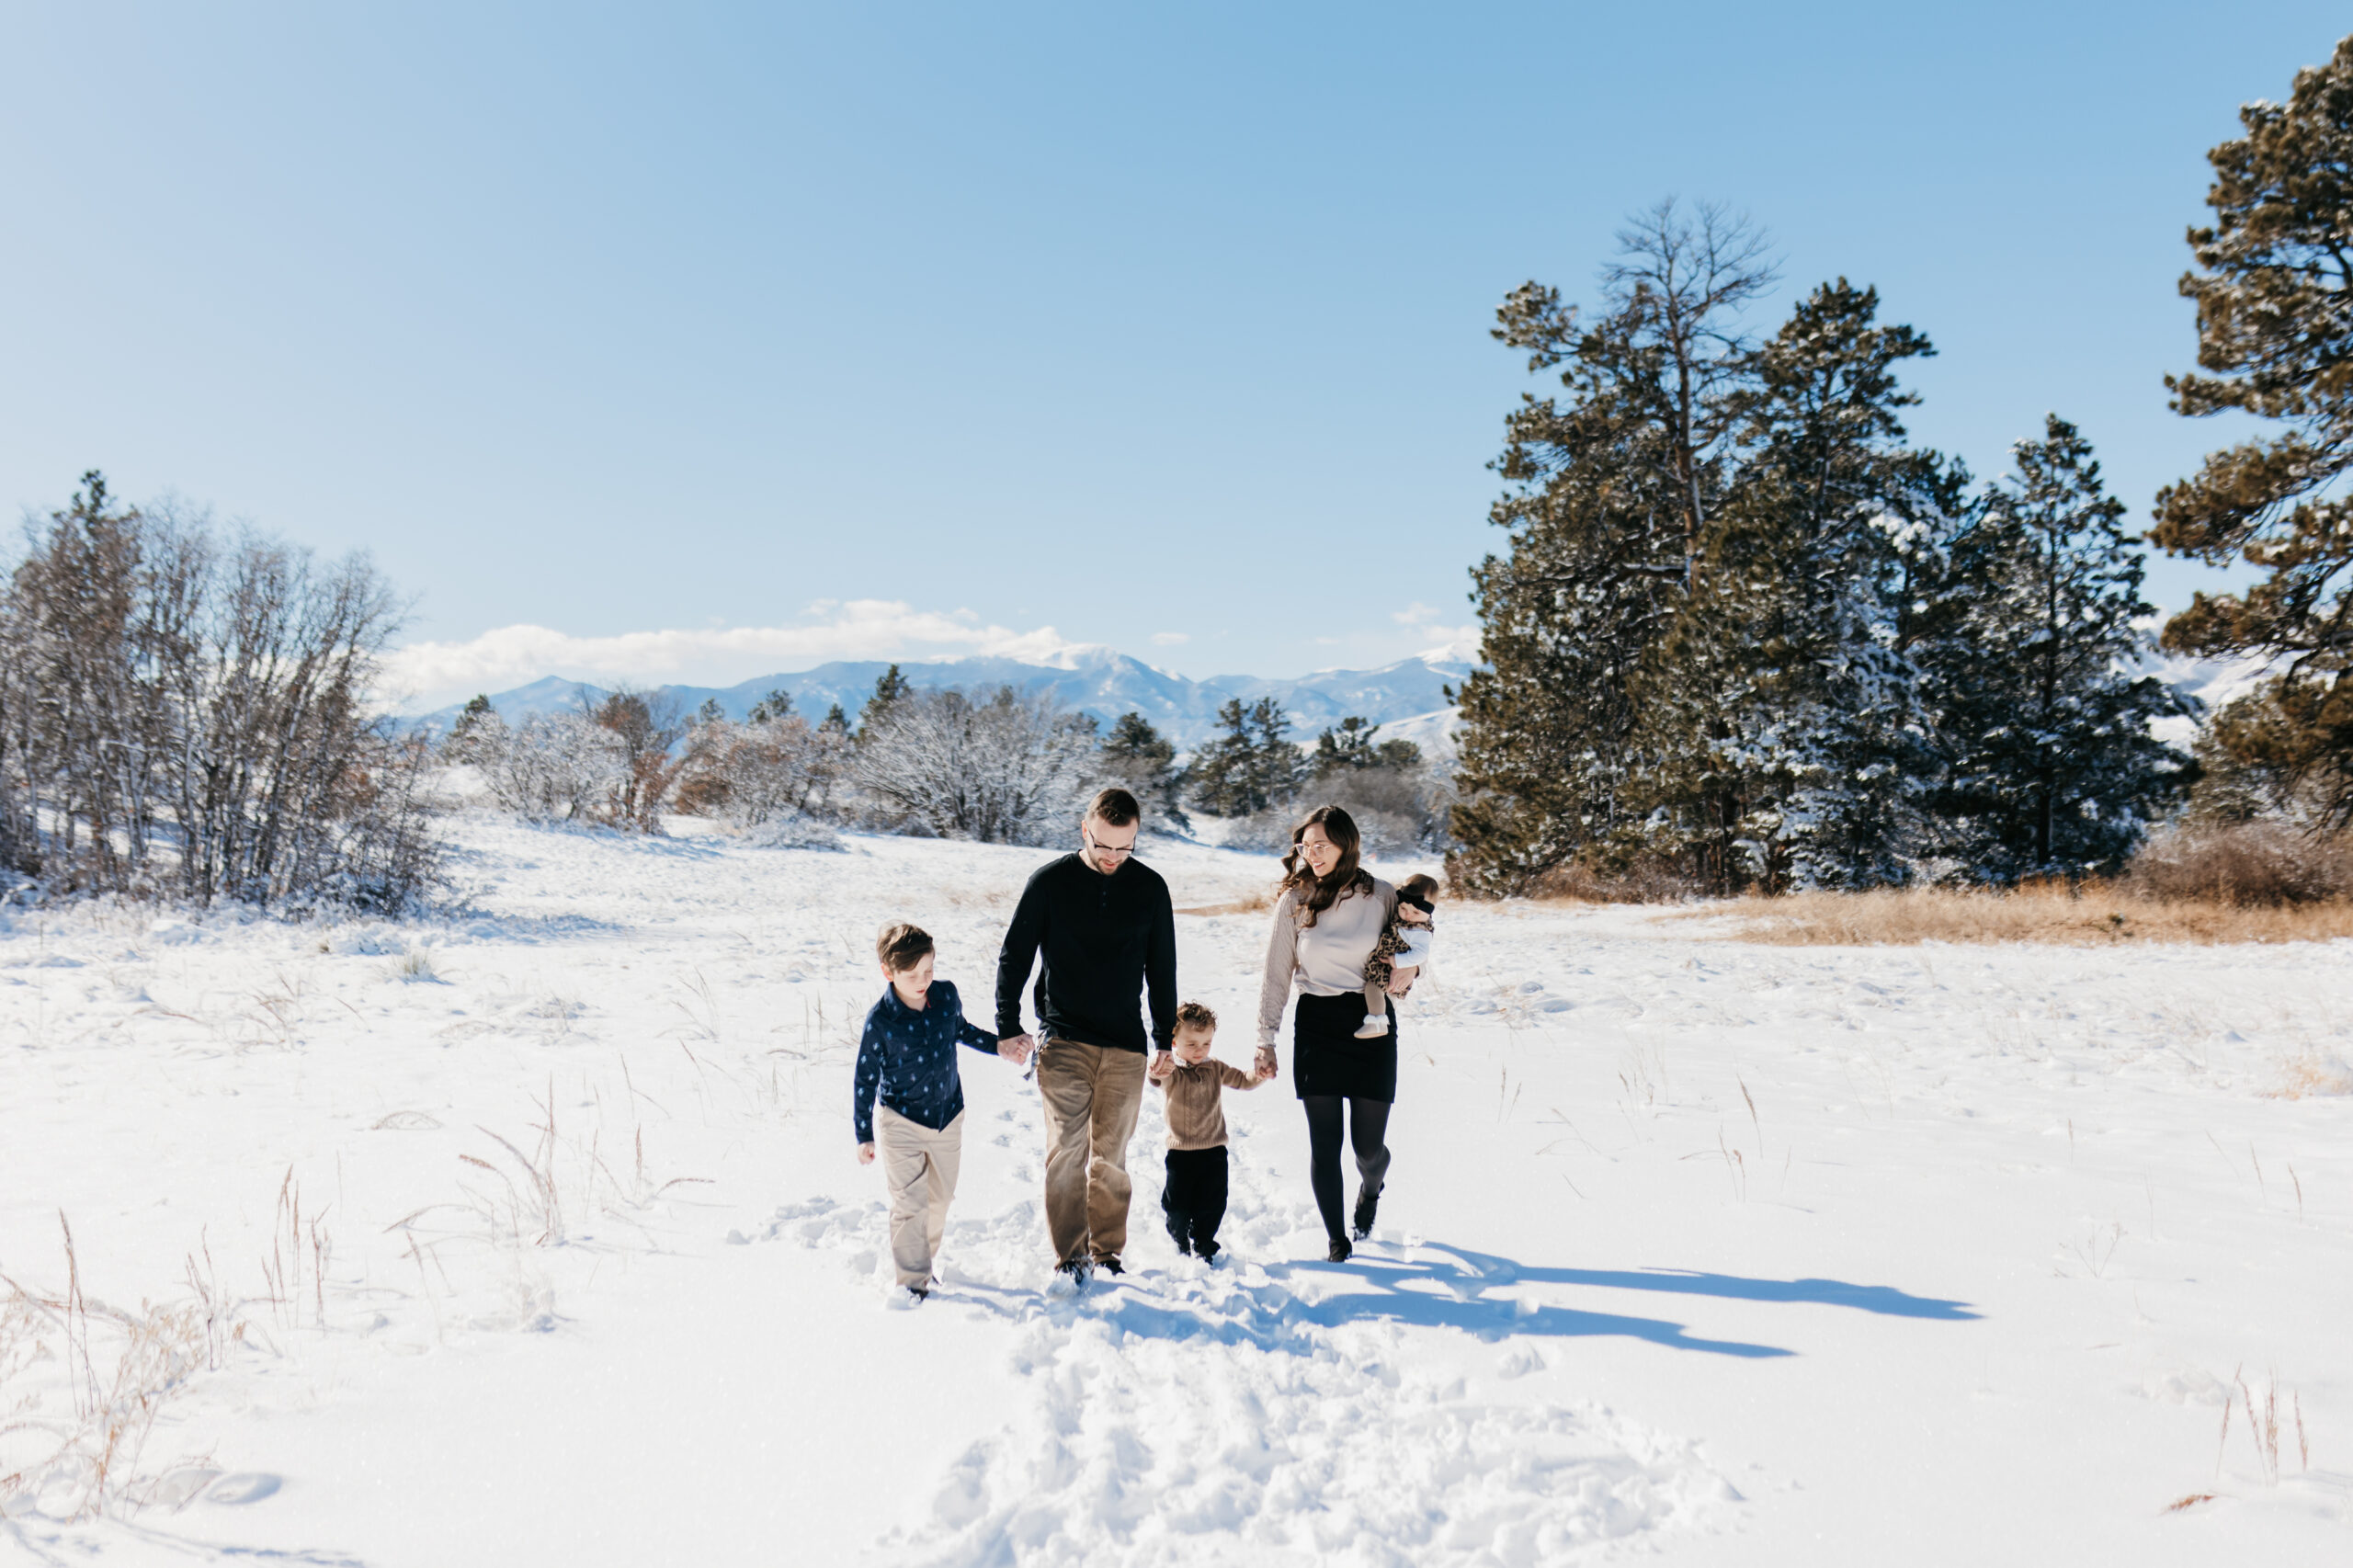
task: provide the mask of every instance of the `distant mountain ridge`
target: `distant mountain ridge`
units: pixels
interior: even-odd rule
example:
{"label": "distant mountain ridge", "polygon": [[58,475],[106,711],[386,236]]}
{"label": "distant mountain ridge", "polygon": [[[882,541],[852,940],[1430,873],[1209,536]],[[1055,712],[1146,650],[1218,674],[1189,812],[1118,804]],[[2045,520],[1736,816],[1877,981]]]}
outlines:
{"label": "distant mountain ridge", "polygon": [[[1138,711],[1179,747],[1194,747],[1215,734],[1217,710],[1228,700],[1275,697],[1293,721],[1293,738],[1303,742],[1351,714],[1390,726],[1415,719],[1413,739],[1444,751],[1451,705],[1447,687],[1459,687],[1473,666],[1454,649],[1439,649],[1374,669],[1323,671],[1288,681],[1231,675],[1199,681],[1164,671],[1109,648],[1069,649],[1047,664],[982,655],[898,664],[903,676],[919,690],[955,687],[987,693],[1007,684],[1026,694],[1042,691],[1107,726],[1126,711]],[[742,721],[759,699],[779,687],[790,693],[795,711],[813,722],[837,703],[854,719],[891,661],[834,661],[806,671],[770,674],[723,687],[671,685],[652,688],[676,698],[689,714],[712,699],[728,717]],[[610,688],[552,676],[488,696],[494,710],[510,724],[538,714],[600,701]],[[428,736],[447,733],[464,705],[455,704],[405,720]]]}

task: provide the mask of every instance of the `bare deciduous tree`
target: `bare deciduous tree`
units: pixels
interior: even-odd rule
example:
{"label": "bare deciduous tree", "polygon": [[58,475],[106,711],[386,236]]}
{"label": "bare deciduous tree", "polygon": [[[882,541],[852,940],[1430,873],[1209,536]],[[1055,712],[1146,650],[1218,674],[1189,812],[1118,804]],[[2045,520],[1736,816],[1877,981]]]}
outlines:
{"label": "bare deciduous tree", "polygon": [[1063,709],[1044,695],[1025,697],[1007,685],[982,702],[954,689],[907,693],[868,722],[854,748],[851,774],[881,819],[940,836],[995,843],[1039,843],[1074,820],[1083,803],[1096,751],[1095,721]]}
{"label": "bare deciduous tree", "polygon": [[430,757],[367,710],[365,698],[401,613],[389,586],[363,556],[319,571],[308,552],[246,532],[223,547],[205,518],[167,506],[149,514],[118,505],[94,472],[68,507],[32,528],[0,604],[0,831],[13,865],[57,888],[292,905],[325,902],[393,906],[414,898],[437,874],[421,781]]}

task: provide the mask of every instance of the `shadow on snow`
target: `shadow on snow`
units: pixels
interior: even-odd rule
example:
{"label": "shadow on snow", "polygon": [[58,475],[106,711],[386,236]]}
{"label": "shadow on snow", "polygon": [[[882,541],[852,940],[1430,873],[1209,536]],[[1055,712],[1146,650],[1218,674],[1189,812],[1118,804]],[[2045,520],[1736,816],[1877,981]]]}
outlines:
{"label": "shadow on snow", "polygon": [[[1049,1308],[1057,1312],[1090,1312],[1131,1333],[1154,1338],[1200,1338],[1273,1350],[1291,1348],[1302,1329],[1375,1321],[1452,1330],[1492,1342],[1510,1337],[1624,1336],[1677,1349],[1752,1359],[1785,1358],[1798,1352],[1772,1345],[1700,1337],[1667,1319],[1534,1303],[1517,1297],[1489,1297],[1490,1289],[1518,1284],[1579,1286],[1777,1303],[1839,1306],[1882,1315],[1943,1322],[1973,1321],[1980,1316],[1964,1302],[1909,1294],[1894,1288],[1819,1278],[1777,1280],[1677,1269],[1600,1270],[1523,1266],[1511,1259],[1441,1244],[1423,1244],[1412,1261],[1361,1256],[1348,1264],[1276,1264],[1264,1266],[1269,1283],[1256,1287],[1238,1284],[1213,1301],[1157,1297],[1126,1285]],[[975,1289],[992,1309],[1017,1316],[1036,1304],[1033,1293]]]}

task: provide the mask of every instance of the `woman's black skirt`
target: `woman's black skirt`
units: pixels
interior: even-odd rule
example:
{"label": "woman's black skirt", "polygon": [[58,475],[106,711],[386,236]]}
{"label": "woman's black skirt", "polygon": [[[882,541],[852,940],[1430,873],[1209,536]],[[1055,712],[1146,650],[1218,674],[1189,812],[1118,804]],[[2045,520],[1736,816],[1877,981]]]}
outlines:
{"label": "woman's black skirt", "polygon": [[1294,1017],[1292,1073],[1298,1096],[1334,1095],[1394,1103],[1397,1074],[1397,1013],[1393,1003],[1388,1010],[1389,1030],[1385,1037],[1364,1040],[1353,1037],[1369,1012],[1361,992],[1352,992],[1334,996],[1300,994]]}

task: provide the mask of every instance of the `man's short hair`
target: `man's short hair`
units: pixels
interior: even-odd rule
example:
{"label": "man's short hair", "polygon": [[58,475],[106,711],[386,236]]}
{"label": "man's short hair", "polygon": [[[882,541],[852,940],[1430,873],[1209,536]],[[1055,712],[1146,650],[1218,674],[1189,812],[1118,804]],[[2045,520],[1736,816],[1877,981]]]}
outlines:
{"label": "man's short hair", "polygon": [[1186,1002],[1179,1006],[1175,1015],[1175,1027],[1178,1028],[1196,1028],[1214,1034],[1217,1025],[1217,1016],[1210,1007],[1198,1002]]}
{"label": "man's short hair", "polygon": [[877,953],[881,964],[893,974],[914,968],[924,957],[936,952],[934,939],[921,928],[910,923],[898,922],[887,925],[881,928],[877,940]]}
{"label": "man's short hair", "polygon": [[1108,826],[1117,827],[1129,825],[1140,821],[1141,810],[1135,797],[1126,789],[1115,786],[1103,789],[1094,796],[1087,810],[1086,815],[1100,821]]}

